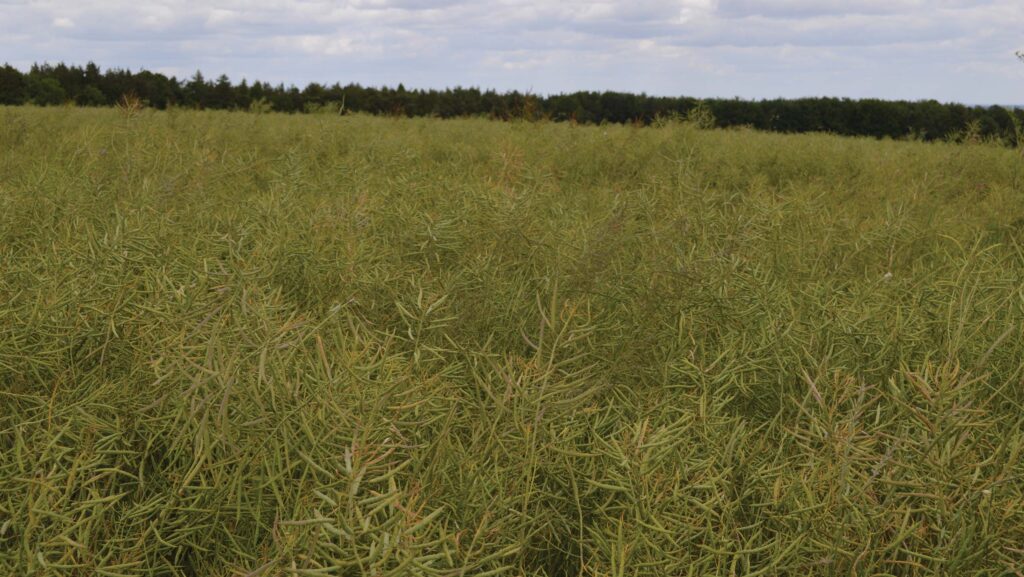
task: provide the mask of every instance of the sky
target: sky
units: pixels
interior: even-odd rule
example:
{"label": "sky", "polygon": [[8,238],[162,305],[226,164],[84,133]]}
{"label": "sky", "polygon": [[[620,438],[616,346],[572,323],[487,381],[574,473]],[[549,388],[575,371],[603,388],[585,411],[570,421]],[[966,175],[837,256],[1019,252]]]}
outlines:
{"label": "sky", "polygon": [[1024,104],[1024,65],[1013,54],[1024,47],[1024,0],[539,0],[211,0],[200,2],[173,0],[0,0],[0,60],[25,70],[33,62],[97,63],[103,68],[144,68],[183,78],[200,69],[208,77],[226,74],[236,82],[243,78],[304,86],[310,82],[438,88],[472,86],[546,94],[582,90],[613,90],[653,94],[755,99],[812,96],[954,101],[972,104]]}

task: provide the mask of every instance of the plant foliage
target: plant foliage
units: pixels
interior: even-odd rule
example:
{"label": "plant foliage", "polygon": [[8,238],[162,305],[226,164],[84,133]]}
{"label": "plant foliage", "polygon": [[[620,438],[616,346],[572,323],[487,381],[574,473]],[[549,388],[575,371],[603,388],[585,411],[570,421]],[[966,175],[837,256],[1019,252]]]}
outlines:
{"label": "plant foliage", "polygon": [[322,115],[294,116],[142,109],[127,101],[122,110],[0,107],[0,574],[26,576],[317,576],[1016,575],[1024,571],[1024,292],[1024,169],[1016,152],[1003,148],[701,130],[685,121],[650,128]]}

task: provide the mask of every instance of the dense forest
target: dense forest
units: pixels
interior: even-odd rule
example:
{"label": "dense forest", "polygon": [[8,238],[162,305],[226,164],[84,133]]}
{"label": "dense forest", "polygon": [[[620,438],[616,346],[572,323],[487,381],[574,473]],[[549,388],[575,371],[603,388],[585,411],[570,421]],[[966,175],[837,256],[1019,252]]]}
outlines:
{"label": "dense forest", "polygon": [[101,69],[92,62],[83,67],[62,64],[35,64],[26,73],[7,64],[0,68],[0,104],[111,106],[128,97],[158,109],[176,106],[189,108],[294,112],[363,112],[381,115],[454,117],[482,116],[500,119],[522,118],[589,123],[651,123],[663,118],[685,117],[718,127],[747,126],[762,130],[793,133],[818,132],[892,138],[997,140],[1016,145],[1023,137],[1024,111],[996,106],[985,107],[943,103],[933,100],[917,102],[828,98],[779,99],[754,101],[737,99],[704,99],[610,92],[581,92],[541,96],[516,91],[504,92],[457,87],[444,90],[408,90],[403,86],[374,88],[353,83],[326,85],[312,83],[304,88],[243,80],[236,84],[224,75],[210,81],[199,72],[187,80],[143,70]]}

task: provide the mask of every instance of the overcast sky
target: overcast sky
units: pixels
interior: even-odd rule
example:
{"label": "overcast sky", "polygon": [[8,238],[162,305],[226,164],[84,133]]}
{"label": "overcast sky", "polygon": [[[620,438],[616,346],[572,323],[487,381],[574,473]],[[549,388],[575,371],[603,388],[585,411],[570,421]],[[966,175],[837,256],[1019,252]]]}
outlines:
{"label": "overcast sky", "polygon": [[597,2],[570,0],[349,0],[327,1],[275,0],[211,0],[203,2],[168,0],[0,0],[0,59],[23,69],[33,62],[95,62],[102,67],[145,68],[184,77],[199,69],[208,74],[304,85],[311,81],[418,87],[473,86],[552,92],[610,89],[654,94],[758,98],[830,95],[956,101],[971,103],[1024,103],[1024,66],[1012,54],[1024,46],[1024,0],[616,0]]}

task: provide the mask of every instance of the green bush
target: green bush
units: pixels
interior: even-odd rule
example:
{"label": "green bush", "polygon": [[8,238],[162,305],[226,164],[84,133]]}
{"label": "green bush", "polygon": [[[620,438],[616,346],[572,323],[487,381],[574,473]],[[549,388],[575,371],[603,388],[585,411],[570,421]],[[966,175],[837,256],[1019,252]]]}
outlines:
{"label": "green bush", "polygon": [[29,77],[27,83],[29,96],[32,103],[41,106],[52,106],[64,104],[67,100],[67,95],[64,89],[56,79],[50,78],[39,78]]}

